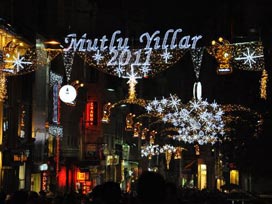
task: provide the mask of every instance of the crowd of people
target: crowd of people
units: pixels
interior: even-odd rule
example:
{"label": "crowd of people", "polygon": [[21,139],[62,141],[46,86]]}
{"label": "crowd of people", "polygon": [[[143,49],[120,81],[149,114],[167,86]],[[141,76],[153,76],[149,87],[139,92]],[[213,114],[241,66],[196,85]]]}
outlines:
{"label": "crowd of people", "polygon": [[[185,189],[179,188],[173,183],[167,182],[161,174],[147,171],[142,173],[137,182],[136,190],[129,193],[122,192],[119,183],[111,181],[95,186],[90,193],[86,195],[73,191],[65,193],[59,192],[55,192],[49,195],[42,191],[38,193],[33,191],[28,192],[22,189],[9,195],[1,191],[0,198],[0,204],[226,204],[230,203],[225,194],[219,191],[215,191],[213,192],[205,190],[200,191],[196,189]],[[247,204],[256,204],[258,203],[253,201]]]}

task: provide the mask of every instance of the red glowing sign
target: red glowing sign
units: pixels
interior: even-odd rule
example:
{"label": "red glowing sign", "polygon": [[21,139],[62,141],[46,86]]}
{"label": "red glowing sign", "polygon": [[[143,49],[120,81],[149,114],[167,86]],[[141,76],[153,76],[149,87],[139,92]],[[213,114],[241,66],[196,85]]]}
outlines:
{"label": "red glowing sign", "polygon": [[97,125],[97,102],[93,101],[89,101],[86,106],[86,127],[92,127],[96,125]]}
{"label": "red glowing sign", "polygon": [[41,181],[42,185],[41,187],[43,191],[47,191],[48,176],[46,171],[45,171],[43,172],[42,173],[42,183]]}

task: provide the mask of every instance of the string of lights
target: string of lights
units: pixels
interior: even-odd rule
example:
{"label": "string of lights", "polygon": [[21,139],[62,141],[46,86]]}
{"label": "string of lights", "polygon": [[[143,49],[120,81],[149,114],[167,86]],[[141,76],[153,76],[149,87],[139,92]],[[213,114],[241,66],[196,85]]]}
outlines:
{"label": "string of lights", "polygon": [[221,106],[224,111],[224,113],[223,120],[225,124],[225,131],[227,136],[228,134],[228,139],[230,139],[233,132],[236,132],[237,126],[241,125],[241,123],[243,123],[247,125],[248,129],[251,128],[254,130],[253,135],[254,137],[258,137],[262,130],[264,120],[262,115],[256,111],[255,111],[250,108],[237,104],[226,104]]}

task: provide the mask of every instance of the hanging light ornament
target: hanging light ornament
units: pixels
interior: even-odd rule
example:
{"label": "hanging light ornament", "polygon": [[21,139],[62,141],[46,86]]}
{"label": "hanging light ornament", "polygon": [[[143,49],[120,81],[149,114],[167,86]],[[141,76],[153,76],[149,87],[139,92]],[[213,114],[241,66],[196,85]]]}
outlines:
{"label": "hanging light ornament", "polygon": [[157,131],[153,130],[151,132],[150,130],[149,142],[150,144],[154,144],[155,142],[155,137],[157,133]]}
{"label": "hanging light ornament", "polygon": [[[110,108],[111,109],[119,105],[124,104],[135,104],[145,108],[146,104],[146,100],[135,97],[137,96],[135,87],[138,82],[137,83],[137,79],[141,79],[142,77],[140,76],[135,72],[134,65],[131,65],[130,68],[130,72],[127,73],[127,75],[123,76],[123,78],[128,79],[127,84],[129,85],[128,96],[127,98],[119,101],[111,105]],[[105,115],[105,117],[103,116],[102,122],[108,123],[107,122],[109,121],[110,113],[108,110],[108,116]],[[133,127],[129,124],[127,124],[126,128],[127,131],[129,131],[133,129]],[[127,123],[133,118],[127,118],[126,121],[127,119],[126,123]],[[105,108],[109,106],[105,105]]]}
{"label": "hanging light ornament", "polygon": [[204,48],[195,48],[190,50],[192,60],[194,68],[194,70],[196,78],[196,82],[194,83],[193,90],[193,97],[197,99],[198,100],[200,100],[202,96],[202,86],[199,80],[200,70],[201,65],[202,61]]}
{"label": "hanging light ornament", "polygon": [[169,144],[166,144],[162,146],[151,144],[146,145],[142,146],[141,153],[141,157],[148,157],[149,160],[150,158],[151,160],[152,156],[157,156],[160,154],[165,154],[166,166],[167,170],[169,170],[170,166],[171,158],[172,160],[172,155],[174,155],[174,159],[181,159],[181,155],[183,150],[187,150],[188,149],[179,146],[177,147],[174,146]]}
{"label": "hanging light ornament", "polygon": [[149,129],[148,128],[144,128],[141,133],[141,140],[145,140],[149,131]]}
{"label": "hanging light ornament", "polygon": [[213,144],[218,141],[222,141],[220,138],[224,136],[224,123],[222,117],[224,113],[220,105],[215,102],[210,103],[206,100],[198,100],[194,99],[190,101],[187,105],[182,104],[180,99],[174,95],[170,95],[169,99],[163,98],[160,100],[156,99],[147,104],[146,109],[149,113],[155,114],[159,117],[165,122],[171,123],[173,126],[178,128],[178,135],[174,135],[173,139],[186,142],[187,143],[192,143],[196,142],[201,145],[209,143]]}
{"label": "hanging light ornament", "polygon": [[62,101],[68,105],[74,104],[73,103],[77,96],[77,91],[74,86],[69,84],[72,70],[74,55],[74,51],[70,50],[64,50],[63,55],[64,66],[67,80],[67,84],[61,87],[60,91],[59,92],[59,96],[61,100]]}
{"label": "hanging light ornament", "polygon": [[142,123],[138,122],[134,124],[133,135],[133,137],[139,137],[141,130]]}
{"label": "hanging light ornament", "polygon": [[105,123],[109,123],[110,112],[112,107],[114,106],[109,102],[108,103],[104,105],[103,109],[103,113],[102,122]]}
{"label": "hanging light ornament", "polygon": [[182,151],[185,151],[183,150],[187,151],[187,149],[179,146],[177,148],[176,146],[175,156],[174,154],[174,159],[182,159]]}
{"label": "hanging light ornament", "polygon": [[218,65],[217,70],[217,74],[221,75],[228,74],[232,73],[233,69],[231,64],[231,60],[233,56],[233,45],[231,45],[229,41],[220,37],[217,43],[214,39],[212,42],[212,45],[209,47],[207,47],[207,52],[212,55],[214,56],[217,61]]}
{"label": "hanging light ornament", "polygon": [[160,149],[160,153],[164,153],[165,155],[166,163],[166,167],[168,171],[169,169],[172,156],[176,151],[176,148],[174,146],[167,144],[163,145]]}
{"label": "hanging light ornament", "polygon": [[135,116],[135,114],[129,113],[128,115],[127,113],[126,119],[126,123],[125,130],[128,131],[132,131],[133,130],[133,126],[134,122],[133,119]]}

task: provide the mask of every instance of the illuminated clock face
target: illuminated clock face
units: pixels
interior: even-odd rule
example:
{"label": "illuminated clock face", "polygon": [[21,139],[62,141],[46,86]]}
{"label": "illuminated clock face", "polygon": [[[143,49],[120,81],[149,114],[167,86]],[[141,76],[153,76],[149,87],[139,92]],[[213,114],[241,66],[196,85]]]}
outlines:
{"label": "illuminated clock face", "polygon": [[61,100],[62,101],[66,103],[70,103],[74,101],[77,95],[76,89],[73,86],[69,85],[65,85],[63,86],[62,86],[59,92],[59,96]]}

